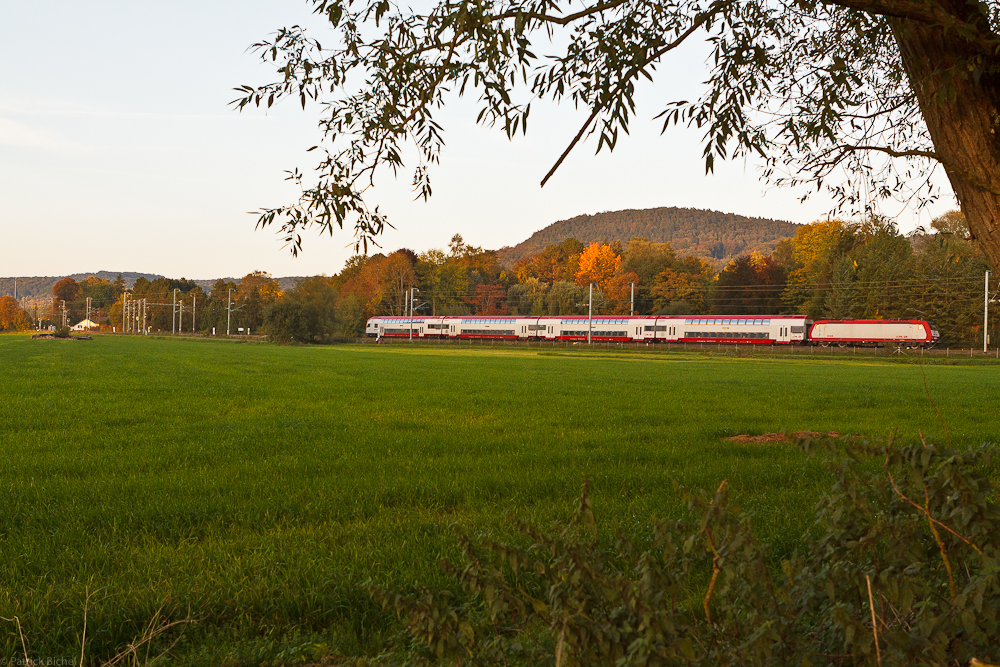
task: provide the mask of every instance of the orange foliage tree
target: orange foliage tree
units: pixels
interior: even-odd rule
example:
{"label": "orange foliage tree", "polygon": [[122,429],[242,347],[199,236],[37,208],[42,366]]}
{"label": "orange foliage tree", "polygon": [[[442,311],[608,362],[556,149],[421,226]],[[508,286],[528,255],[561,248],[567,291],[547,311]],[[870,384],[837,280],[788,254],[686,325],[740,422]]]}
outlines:
{"label": "orange foliage tree", "polygon": [[614,276],[609,280],[603,293],[606,303],[606,309],[609,314],[628,314],[631,308],[632,284],[638,282],[639,276],[634,272],[626,272]]}
{"label": "orange foliage tree", "polygon": [[479,315],[491,316],[508,315],[510,311],[506,304],[507,292],[502,285],[494,283],[495,284],[481,284],[476,286],[476,293],[475,297],[468,297],[464,300],[474,308],[474,314]]}
{"label": "orange foliage tree", "polygon": [[596,284],[601,292],[605,291],[610,281],[618,271],[621,265],[621,256],[615,253],[610,245],[594,242],[584,250],[580,257],[579,264],[579,269],[575,275],[576,284],[581,286],[591,283]]}
{"label": "orange foliage tree", "polygon": [[17,301],[8,294],[0,298],[0,330],[5,331],[22,331],[30,328],[32,324],[31,318],[24,310],[20,308]]}

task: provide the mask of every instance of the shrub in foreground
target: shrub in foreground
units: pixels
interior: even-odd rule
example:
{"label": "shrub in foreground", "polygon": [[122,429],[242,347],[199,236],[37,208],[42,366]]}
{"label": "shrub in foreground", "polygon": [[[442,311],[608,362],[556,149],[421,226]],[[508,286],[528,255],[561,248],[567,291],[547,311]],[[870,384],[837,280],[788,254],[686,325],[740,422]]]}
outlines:
{"label": "shrub in foreground", "polygon": [[624,665],[961,665],[1000,662],[1000,567],[1000,511],[987,448],[962,452],[935,445],[900,446],[826,442],[802,444],[806,449],[827,448],[833,451],[834,484],[818,505],[816,530],[804,536],[796,552],[778,563],[754,537],[749,516],[729,502],[725,481],[714,494],[687,494],[692,520],[651,522],[652,545],[642,549],[620,535],[611,547],[599,542],[586,481],[575,515],[567,525],[550,530],[520,524],[528,546],[462,538],[464,564],[443,564],[466,591],[461,604],[447,591],[405,596],[374,588],[372,594],[404,621],[406,630],[391,649],[368,663],[391,665]]}

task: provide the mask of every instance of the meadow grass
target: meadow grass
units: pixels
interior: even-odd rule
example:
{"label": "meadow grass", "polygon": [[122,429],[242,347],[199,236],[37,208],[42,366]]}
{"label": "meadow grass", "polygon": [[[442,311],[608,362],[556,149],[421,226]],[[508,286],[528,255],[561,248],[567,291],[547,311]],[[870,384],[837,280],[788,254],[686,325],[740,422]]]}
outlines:
{"label": "meadow grass", "polygon": [[[924,375],[957,447],[998,441],[997,396],[997,366],[906,365],[877,358],[828,360],[804,355],[750,359],[672,352],[643,354],[567,349],[380,346],[283,347],[216,341],[101,336],[90,342],[33,341],[23,336],[0,336],[0,518],[0,618],[19,618],[32,657],[78,656],[86,592],[91,591],[86,645],[94,660],[114,655],[162,607],[169,618],[194,617],[173,654],[177,664],[270,664],[318,650],[352,654],[376,651],[393,623],[368,599],[364,581],[408,591],[416,584],[444,585],[438,559],[457,552],[453,529],[510,538],[512,515],[543,524],[569,516],[584,474],[593,479],[593,497],[600,526],[644,538],[650,515],[678,516],[683,510],[673,483],[710,490],[728,478],[733,498],[752,513],[757,534],[781,557],[810,528],[813,504],[830,480],[823,464],[788,445],[737,445],[721,439],[735,434],[808,430],[916,440],[918,429],[940,442],[944,431],[924,392]],[[0,650],[9,657],[22,654],[16,626],[3,623]]]}

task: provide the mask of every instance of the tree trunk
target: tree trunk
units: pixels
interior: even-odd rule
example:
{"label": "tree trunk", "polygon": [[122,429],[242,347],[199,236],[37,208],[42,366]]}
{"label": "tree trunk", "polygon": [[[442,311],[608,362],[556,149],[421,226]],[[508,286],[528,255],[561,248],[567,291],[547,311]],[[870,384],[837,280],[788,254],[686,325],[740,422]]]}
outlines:
{"label": "tree trunk", "polygon": [[[976,84],[968,67],[979,57],[989,60],[990,56],[984,56],[953,30],[949,31],[912,20],[890,20],[902,61],[919,104],[935,150],[952,184],[970,231],[994,267],[1000,267],[1000,84],[996,75],[984,74]],[[969,13],[976,11],[975,3],[961,3],[947,9],[967,22],[982,23],[981,19]],[[989,34],[988,25],[981,28]]]}

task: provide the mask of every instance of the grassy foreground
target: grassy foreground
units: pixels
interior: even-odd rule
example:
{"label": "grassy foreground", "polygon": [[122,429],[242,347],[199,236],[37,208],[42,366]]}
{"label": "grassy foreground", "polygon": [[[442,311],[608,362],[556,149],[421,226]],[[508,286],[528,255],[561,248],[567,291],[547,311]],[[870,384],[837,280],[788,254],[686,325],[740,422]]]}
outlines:
{"label": "grassy foreground", "polygon": [[[469,532],[510,536],[508,513],[543,523],[568,516],[584,473],[592,478],[599,523],[641,536],[650,514],[675,515],[680,512],[672,482],[709,489],[728,478],[734,499],[755,514],[758,535],[781,553],[809,528],[812,504],[827,482],[823,467],[787,445],[737,445],[720,440],[727,435],[806,430],[885,436],[895,428],[908,441],[921,429],[931,438],[943,439],[942,427],[928,404],[920,367],[874,359],[833,361],[808,358],[716,359],[677,352],[644,356],[601,351],[386,346],[282,347],[211,341],[100,337],[91,342],[32,341],[22,336],[0,336],[0,618],[19,618],[31,657],[51,660],[78,656],[88,589],[87,648],[92,660],[111,657],[162,609],[168,619],[193,618],[172,655],[179,664],[272,664],[319,652],[375,652],[389,624],[361,587],[367,579],[396,588],[443,581],[436,560],[455,551],[451,523]],[[996,400],[1000,379],[994,366],[926,366],[927,381],[958,447],[1000,439]],[[23,652],[15,623],[0,621],[0,654],[10,657]]]}

